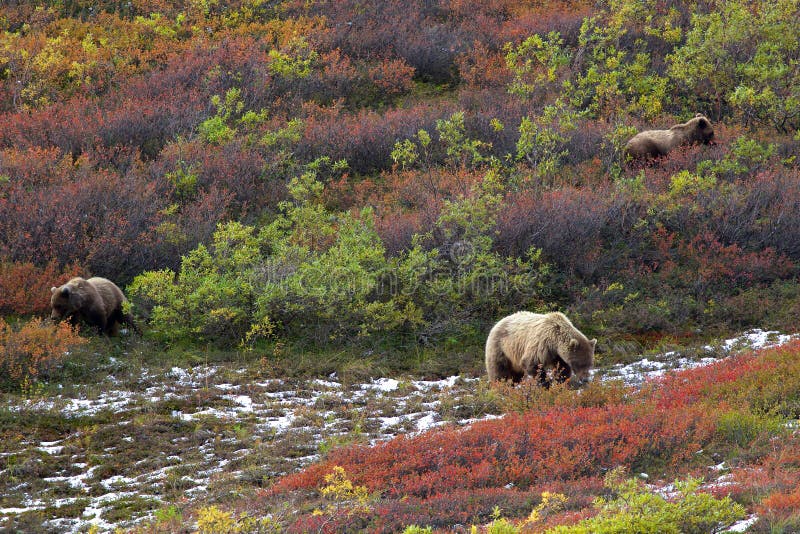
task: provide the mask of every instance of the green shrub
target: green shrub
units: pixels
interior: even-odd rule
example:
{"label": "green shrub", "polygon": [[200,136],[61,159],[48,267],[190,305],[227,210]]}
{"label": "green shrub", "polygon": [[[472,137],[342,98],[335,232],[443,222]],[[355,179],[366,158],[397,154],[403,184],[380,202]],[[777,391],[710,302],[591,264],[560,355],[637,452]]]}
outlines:
{"label": "green shrub", "polygon": [[782,418],[770,416],[761,416],[741,411],[729,411],[721,415],[717,423],[717,432],[723,441],[734,444],[740,447],[748,447],[758,438],[764,436],[773,436],[780,433],[784,423]]}
{"label": "green shrub", "polygon": [[240,343],[250,346],[262,339],[275,336],[322,344],[350,342],[353,338],[395,339],[438,336],[469,331],[474,317],[496,317],[504,307],[499,302],[521,307],[541,300],[540,295],[548,269],[534,249],[523,259],[506,258],[493,251],[493,234],[503,190],[498,177],[491,171],[470,195],[446,202],[433,232],[416,237],[413,248],[389,259],[373,224],[373,215],[368,207],[358,212],[333,213],[322,202],[323,185],[316,178],[317,162],[289,184],[290,201],[281,203],[282,214],[269,225],[258,228],[235,222],[220,224],[209,246],[201,245],[183,257],[178,273],[167,270],[147,272],[137,277],[127,290],[149,319],[151,335],[165,342],[208,342],[228,346]]}
{"label": "green shrub", "polygon": [[687,89],[687,94],[696,95],[706,101],[709,97],[719,105],[725,104],[740,114],[746,123],[757,122],[771,126],[781,132],[795,132],[800,124],[800,101],[796,89],[800,80],[800,72],[795,68],[796,36],[800,29],[797,0],[781,0],[777,2],[753,2],[746,0],[736,0],[704,13],[694,14],[684,44],[668,57],[670,75]]}
{"label": "green shrub", "polygon": [[706,493],[698,492],[701,480],[689,478],[684,481],[676,481],[674,486],[679,496],[670,500],[658,494],[649,491],[636,479],[624,479],[622,469],[616,469],[606,476],[606,486],[614,496],[609,499],[598,498],[594,504],[598,515],[571,526],[560,526],[547,531],[551,534],[610,534],[615,533],[638,534],[703,534],[714,531],[744,517],[745,507],[733,502],[729,497],[718,499]]}

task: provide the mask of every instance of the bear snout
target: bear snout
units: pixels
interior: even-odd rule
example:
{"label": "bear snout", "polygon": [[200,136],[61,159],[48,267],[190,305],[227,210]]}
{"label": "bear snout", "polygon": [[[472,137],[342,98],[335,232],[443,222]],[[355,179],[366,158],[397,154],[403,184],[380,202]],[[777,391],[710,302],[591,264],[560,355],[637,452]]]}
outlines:
{"label": "bear snout", "polygon": [[589,382],[590,378],[590,374],[588,369],[584,369],[586,370],[576,371],[570,379],[570,385],[576,387],[580,387],[585,385]]}

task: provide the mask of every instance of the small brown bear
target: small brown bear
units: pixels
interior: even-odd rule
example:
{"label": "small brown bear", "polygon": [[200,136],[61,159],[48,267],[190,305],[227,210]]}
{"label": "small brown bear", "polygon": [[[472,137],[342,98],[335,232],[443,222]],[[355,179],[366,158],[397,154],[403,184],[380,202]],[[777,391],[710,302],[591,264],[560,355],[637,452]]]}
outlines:
{"label": "small brown bear", "polygon": [[709,119],[698,113],[694,118],[685,123],[676,125],[667,130],[648,130],[638,133],[626,143],[625,154],[635,159],[643,159],[663,156],[679,146],[697,143],[709,144],[714,139],[714,131]]}
{"label": "small brown bear", "polygon": [[131,316],[123,311],[123,305],[127,300],[120,289],[112,281],[99,277],[95,277],[87,279],[76,277],[59,287],[51,287],[51,319],[57,321],[68,318],[75,324],[80,319],[97,328],[100,333],[111,335],[117,333],[118,324],[126,324],[138,333],[139,331]]}
{"label": "small brown bear", "polygon": [[581,385],[588,380],[593,361],[596,339],[590,340],[575,327],[564,314],[556,312],[543,314],[521,311],[501,319],[491,330],[486,343],[485,360],[489,380],[511,380],[517,384],[526,375],[535,378],[540,386],[547,388],[552,384],[547,372],[553,369],[555,381],[560,383],[572,378],[572,384]]}

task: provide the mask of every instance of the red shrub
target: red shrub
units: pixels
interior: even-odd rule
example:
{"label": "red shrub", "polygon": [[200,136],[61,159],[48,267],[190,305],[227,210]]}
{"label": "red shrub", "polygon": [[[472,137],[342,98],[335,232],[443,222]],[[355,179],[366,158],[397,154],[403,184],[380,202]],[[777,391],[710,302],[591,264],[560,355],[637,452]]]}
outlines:
{"label": "red shrub", "polygon": [[482,421],[464,429],[445,429],[427,432],[414,438],[401,437],[372,447],[352,447],[334,451],[325,461],[297,474],[282,478],[269,493],[279,494],[296,489],[314,489],[322,484],[324,477],[335,465],[343,467],[355,484],[364,485],[372,491],[380,491],[387,510],[402,509],[415,503],[451,502],[444,517],[462,520],[476,514],[485,518],[492,511],[488,502],[456,505],[450,496],[473,491],[481,500],[511,483],[524,500],[527,491],[537,494],[555,484],[600,479],[605,471],[621,464],[636,466],[641,462],[651,462],[655,458],[668,465],[676,465],[692,457],[710,435],[712,428],[705,410],[684,407],[665,412],[646,405],[617,405],[600,408],[559,408],[522,415],[507,414],[502,420]]}
{"label": "red shrub", "polygon": [[[510,255],[522,255],[531,247],[541,248],[547,260],[556,264],[561,270],[587,277],[600,273],[608,273],[616,260],[611,243],[624,235],[618,227],[628,223],[627,219],[615,217],[621,208],[618,204],[622,199],[613,195],[611,186],[598,184],[591,188],[576,188],[568,187],[540,192],[528,191],[510,196],[507,200],[508,209],[504,210],[498,223],[499,234],[496,246]],[[610,248],[609,253],[600,254],[604,247]]]}
{"label": "red shrub", "polygon": [[[763,515],[767,515],[771,518],[782,518],[797,517],[800,513],[800,486],[798,486],[790,493],[773,493],[768,497],[761,501],[759,505],[759,513]],[[799,472],[794,474],[800,476]]]}
{"label": "red shrub", "polygon": [[[291,168],[284,170],[280,163],[267,160],[263,153],[241,139],[238,138],[221,146],[211,148],[199,139],[191,141],[171,143],[164,148],[155,162],[148,168],[149,180],[163,180],[163,176],[180,171],[193,174],[197,180],[194,188],[197,193],[215,188],[230,194],[230,207],[238,216],[247,216],[254,210],[256,215],[266,208],[273,208],[285,197],[284,184],[292,177],[283,174],[291,171]],[[184,196],[195,197],[191,193]]]}
{"label": "red shrub", "polygon": [[412,78],[414,74],[414,68],[409,65],[402,59],[394,59],[390,60],[383,60],[377,65],[369,69],[369,77],[372,82],[388,96],[393,96],[405,93],[410,90],[413,86]]}
{"label": "red shrub", "polygon": [[444,103],[435,105],[421,104],[405,109],[393,109],[382,114],[365,110],[352,114],[345,114],[339,105],[324,109],[311,105],[305,106],[305,129],[303,137],[296,149],[296,155],[303,161],[310,161],[321,156],[327,156],[334,160],[346,159],[354,172],[366,174],[377,169],[388,169],[391,165],[390,153],[396,141],[413,137],[421,128],[432,132],[435,128],[435,121],[452,113],[454,106]]}
{"label": "red shrub", "polygon": [[788,520],[796,522],[800,517],[800,435],[795,431],[792,435],[775,439],[772,452],[756,464],[737,469],[733,471],[734,492],[740,500],[756,501],[755,513],[767,523],[780,525]]}
{"label": "red shrub", "polygon": [[72,176],[61,183],[31,189],[21,179],[7,183],[0,201],[0,257],[9,262],[32,263],[40,267],[52,263],[59,267],[78,263],[92,273],[110,278],[122,285],[143,270],[177,265],[181,255],[194,247],[199,240],[207,238],[226,210],[229,202],[228,195],[214,187],[201,191],[178,212],[166,209],[172,204],[169,185],[163,179],[148,182],[137,168],[124,176],[86,164],[72,169]]}
{"label": "red shrub", "polygon": [[71,278],[83,274],[84,270],[77,265],[69,265],[61,268],[52,260],[44,268],[40,268],[31,263],[0,263],[0,315],[14,314],[19,315],[44,314],[49,312],[50,296],[50,287],[59,286]]}

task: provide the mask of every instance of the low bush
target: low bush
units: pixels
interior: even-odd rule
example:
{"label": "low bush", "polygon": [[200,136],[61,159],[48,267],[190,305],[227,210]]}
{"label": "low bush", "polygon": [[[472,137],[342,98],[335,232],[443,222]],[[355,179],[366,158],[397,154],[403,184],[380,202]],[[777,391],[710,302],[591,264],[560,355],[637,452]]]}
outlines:
{"label": "low bush", "polygon": [[54,325],[46,320],[35,318],[23,323],[13,326],[0,317],[0,368],[3,378],[0,383],[4,389],[26,388],[53,369],[66,357],[73,348],[87,341],[78,335],[76,328],[65,322]]}
{"label": "low bush", "polygon": [[83,269],[76,265],[69,265],[60,270],[56,263],[52,261],[42,268],[27,262],[4,263],[0,262],[0,315],[20,315],[43,314],[48,313],[51,293],[50,287],[59,286],[71,278],[83,274]]}
{"label": "low bush", "polygon": [[728,497],[720,499],[706,493],[698,492],[701,480],[689,478],[684,481],[675,481],[677,496],[668,498],[645,489],[642,483],[634,479],[623,480],[620,470],[613,470],[606,478],[606,486],[612,493],[612,498],[599,498],[594,505],[597,515],[571,526],[562,526],[548,530],[547,534],[606,534],[626,532],[676,534],[703,534],[716,531],[745,516],[745,510],[743,506],[734,502]]}

